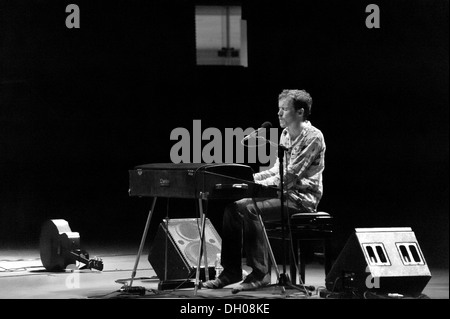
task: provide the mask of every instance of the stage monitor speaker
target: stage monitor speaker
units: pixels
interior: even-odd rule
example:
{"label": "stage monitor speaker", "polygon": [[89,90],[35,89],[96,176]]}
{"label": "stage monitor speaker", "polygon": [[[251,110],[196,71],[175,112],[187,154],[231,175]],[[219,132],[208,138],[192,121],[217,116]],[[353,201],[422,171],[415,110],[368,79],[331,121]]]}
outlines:
{"label": "stage monitor speaker", "polygon": [[[156,235],[149,252],[148,260],[161,281],[195,279],[199,252],[201,225],[201,218],[188,218],[186,219],[172,219],[164,220],[160,224]],[[214,278],[215,274],[215,262],[217,254],[221,252],[221,239],[209,219],[206,219],[205,232],[205,240],[207,256],[208,272],[210,278]],[[201,259],[200,279],[204,280],[205,276],[204,265],[204,257]],[[165,266],[166,260],[166,246],[167,248],[167,270]]]}
{"label": "stage monitor speaker", "polygon": [[354,233],[349,239],[326,277],[326,288],[331,292],[350,292],[363,293],[367,291],[378,293],[397,293],[405,295],[416,296],[420,295],[430,279],[431,275],[424,257],[414,233],[410,227],[400,228],[356,228]]}

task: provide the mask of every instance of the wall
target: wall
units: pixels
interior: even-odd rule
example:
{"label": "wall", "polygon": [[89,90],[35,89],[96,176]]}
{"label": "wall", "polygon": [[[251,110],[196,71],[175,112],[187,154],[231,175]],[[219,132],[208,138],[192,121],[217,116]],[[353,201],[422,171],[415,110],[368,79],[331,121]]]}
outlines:
{"label": "wall", "polygon": [[[311,122],[323,131],[327,146],[324,196],[320,208],[333,214],[337,223],[336,250],[340,249],[355,227],[409,226],[413,228],[426,255],[433,265],[448,265],[448,1],[377,1],[381,11],[381,29],[366,29],[365,1],[315,2],[246,1],[243,8],[248,24],[249,68],[195,67],[194,9],[192,1],[114,1],[77,1],[81,11],[81,29],[65,28],[65,2],[36,0],[1,3],[0,140],[0,238],[4,244],[17,245],[37,243],[40,225],[46,218],[65,218],[88,242],[139,242],[151,199],[128,198],[128,170],[139,164],[170,161],[170,132],[177,127],[192,128],[192,119],[202,119],[202,127],[256,127],[267,120],[276,123],[277,95],[284,88],[305,88],[314,98]],[[191,215],[195,208],[192,204],[171,200],[173,216]],[[165,215],[166,201],[160,200],[155,219]]]}

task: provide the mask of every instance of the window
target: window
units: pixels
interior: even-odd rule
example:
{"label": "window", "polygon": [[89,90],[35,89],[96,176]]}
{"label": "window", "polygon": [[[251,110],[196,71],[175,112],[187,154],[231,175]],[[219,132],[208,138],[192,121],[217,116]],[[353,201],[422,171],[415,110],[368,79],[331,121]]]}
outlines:
{"label": "window", "polygon": [[195,7],[196,49],[196,53],[197,65],[214,65],[237,66],[247,66],[246,22],[242,18],[241,11],[241,6],[208,6],[200,5]]}

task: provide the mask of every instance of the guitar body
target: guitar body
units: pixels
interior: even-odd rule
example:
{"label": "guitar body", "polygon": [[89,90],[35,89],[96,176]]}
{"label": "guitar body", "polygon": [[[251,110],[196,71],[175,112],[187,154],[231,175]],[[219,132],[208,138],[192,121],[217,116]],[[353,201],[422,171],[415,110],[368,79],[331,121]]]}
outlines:
{"label": "guitar body", "polygon": [[53,219],[45,222],[42,227],[40,237],[40,255],[43,266],[49,271],[55,272],[64,271],[67,266],[71,264],[75,264],[77,259],[74,255],[69,252],[79,250],[80,242],[80,238],[79,233],[71,231],[68,222],[62,219]]}

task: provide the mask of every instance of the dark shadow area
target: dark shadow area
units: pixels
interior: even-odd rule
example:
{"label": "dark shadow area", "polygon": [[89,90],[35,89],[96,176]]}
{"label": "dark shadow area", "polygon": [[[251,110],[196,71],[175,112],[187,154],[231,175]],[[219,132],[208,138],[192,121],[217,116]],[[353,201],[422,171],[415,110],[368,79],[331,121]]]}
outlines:
{"label": "dark shadow area", "polygon": [[[333,215],[336,221],[335,249],[338,254],[355,227],[412,227],[430,266],[448,267],[448,104],[448,1],[377,1],[381,11],[381,29],[368,29],[365,24],[367,2],[267,1],[243,1],[243,18],[247,20],[249,67],[195,67],[194,1],[77,1],[81,11],[81,29],[65,28],[66,1],[2,1],[0,5],[0,242],[6,246],[38,242],[41,223],[50,218],[62,218],[89,243],[139,243],[152,199],[128,197],[128,171],[141,164],[171,162],[170,151],[175,142],[169,136],[175,128],[182,127],[192,132],[193,119],[201,120],[202,128],[256,128],[265,121],[277,122],[277,97],[283,88],[304,88],[314,99],[311,122],[323,132],[327,144],[324,195],[319,208]],[[171,218],[196,216],[195,201],[170,199]],[[149,240],[167,211],[167,199],[161,199],[157,204]],[[224,203],[212,204],[210,217],[219,232]],[[247,163],[258,169],[258,163]]]}

